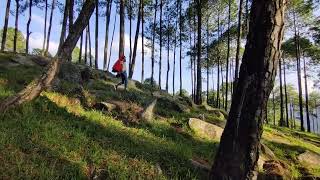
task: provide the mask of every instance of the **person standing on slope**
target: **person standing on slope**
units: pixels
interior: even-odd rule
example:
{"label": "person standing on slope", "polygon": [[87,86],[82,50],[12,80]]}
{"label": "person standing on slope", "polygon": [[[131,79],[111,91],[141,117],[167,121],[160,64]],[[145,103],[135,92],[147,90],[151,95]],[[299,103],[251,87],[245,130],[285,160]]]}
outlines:
{"label": "person standing on slope", "polygon": [[115,90],[117,90],[118,86],[122,85],[123,83],[126,91],[127,88],[128,80],[126,66],[126,57],[123,55],[120,56],[120,57],[113,66],[112,71],[117,73],[116,77],[121,77],[121,82],[120,82],[114,86]]}

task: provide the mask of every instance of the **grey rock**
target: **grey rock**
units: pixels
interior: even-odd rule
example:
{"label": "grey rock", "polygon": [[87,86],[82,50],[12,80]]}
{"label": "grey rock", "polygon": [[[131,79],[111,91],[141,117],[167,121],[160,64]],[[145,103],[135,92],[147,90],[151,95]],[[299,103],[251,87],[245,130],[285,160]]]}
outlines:
{"label": "grey rock", "polygon": [[211,139],[220,139],[221,135],[222,135],[223,129],[220,127],[202,120],[195,118],[190,118],[188,123],[190,128],[198,135],[202,137],[205,137]]}

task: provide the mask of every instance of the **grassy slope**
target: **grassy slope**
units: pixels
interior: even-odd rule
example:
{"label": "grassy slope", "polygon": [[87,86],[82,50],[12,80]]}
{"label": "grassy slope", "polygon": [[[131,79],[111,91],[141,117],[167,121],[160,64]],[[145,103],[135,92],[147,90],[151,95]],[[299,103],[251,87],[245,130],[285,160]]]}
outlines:
{"label": "grassy slope", "polygon": [[[127,125],[118,120],[117,114],[106,114],[90,109],[84,108],[78,100],[72,98],[72,92],[68,92],[72,84],[64,82],[64,89],[60,92],[45,92],[37,99],[0,115],[0,179],[12,178],[35,177],[43,179],[49,178],[86,179],[93,169],[112,179],[165,179],[169,178],[200,179],[206,178],[204,173],[193,168],[188,159],[195,158],[203,159],[211,164],[218,142],[197,138],[187,126],[188,117],[196,117],[200,114],[204,114],[210,119],[216,121],[220,119],[211,115],[200,109],[193,110],[189,113],[178,113],[164,107],[157,109],[157,113],[162,115],[166,121],[160,120],[147,124],[142,123],[131,125]],[[313,143],[319,143],[319,137],[305,133],[296,138],[297,133],[288,129],[282,130],[267,127],[264,136],[265,142],[275,153],[278,157],[289,165],[294,177],[300,176],[301,165],[296,161],[296,155],[307,149],[319,153],[320,148],[305,139],[314,140]],[[0,54],[0,100],[22,89],[32,78],[41,73],[41,68],[24,66],[8,67],[3,66],[9,59],[11,55]],[[152,100],[151,95],[140,89],[132,89],[128,92],[114,92],[111,87],[113,80],[107,81],[98,80],[84,86],[87,92],[98,91],[101,99],[108,99],[124,101],[135,103],[139,106],[144,106]],[[177,133],[170,123],[180,123],[185,132],[184,134]],[[319,167],[305,167],[308,172],[320,176]],[[161,174],[158,167],[162,169]]]}

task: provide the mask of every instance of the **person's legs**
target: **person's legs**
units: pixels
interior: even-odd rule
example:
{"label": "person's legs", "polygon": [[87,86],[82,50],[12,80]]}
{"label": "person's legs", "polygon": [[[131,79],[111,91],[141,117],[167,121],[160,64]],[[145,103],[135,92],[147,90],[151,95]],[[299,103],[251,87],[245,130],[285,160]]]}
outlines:
{"label": "person's legs", "polygon": [[127,72],[125,72],[127,71],[123,72],[123,82],[125,87],[125,91],[127,89],[128,81]]}

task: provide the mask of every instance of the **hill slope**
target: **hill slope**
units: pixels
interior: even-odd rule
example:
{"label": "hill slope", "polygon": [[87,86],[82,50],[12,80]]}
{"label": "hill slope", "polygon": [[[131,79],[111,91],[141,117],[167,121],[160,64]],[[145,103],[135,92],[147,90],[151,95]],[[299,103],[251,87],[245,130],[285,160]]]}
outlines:
{"label": "hill slope", "polygon": [[[107,78],[103,72],[92,70],[82,65],[77,65],[66,63],[62,68],[57,79],[49,91],[43,92],[39,98],[0,115],[0,179],[30,178],[83,179],[96,177],[103,179],[192,179],[205,179],[207,171],[212,163],[219,142],[218,139],[205,137],[190,128],[188,124],[189,118],[200,118],[223,128],[225,121],[225,116],[223,111],[205,106],[194,106],[187,97],[174,97],[162,92],[152,93],[152,87],[130,80],[128,91],[121,90],[115,91],[112,86],[119,80],[109,74]],[[266,126],[263,136],[263,143],[270,148],[274,155],[273,159],[281,163],[287,177],[294,178],[310,176],[320,176],[320,166],[303,161],[303,157],[315,157],[311,155],[320,154],[320,137],[314,135],[291,130]],[[39,57],[8,54],[0,54],[0,101],[20,90],[45,69],[46,60]],[[145,108],[157,98],[154,119],[150,121],[141,121],[141,114]],[[108,112],[108,107],[100,108],[101,101],[116,106]],[[265,155],[260,159],[266,161],[271,159]]]}

